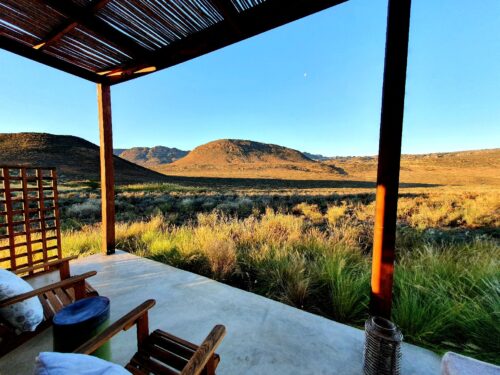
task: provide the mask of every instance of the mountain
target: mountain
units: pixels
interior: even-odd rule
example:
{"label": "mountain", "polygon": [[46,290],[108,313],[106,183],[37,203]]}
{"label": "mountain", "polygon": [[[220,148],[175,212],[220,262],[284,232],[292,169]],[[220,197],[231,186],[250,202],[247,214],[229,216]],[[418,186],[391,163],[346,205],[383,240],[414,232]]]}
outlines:
{"label": "mountain", "polygon": [[[78,137],[43,133],[0,133],[0,165],[52,166],[57,167],[60,179],[99,180],[100,172],[99,146]],[[114,156],[115,177],[116,183],[156,181],[164,180],[165,176]]]}
{"label": "mountain", "polygon": [[282,146],[246,140],[228,139],[220,139],[197,147],[186,156],[170,164],[154,167],[154,169],[168,175],[227,177],[258,178],[281,178],[285,179],[292,178],[301,179],[314,177],[317,173],[331,177],[346,173],[332,164],[328,165],[314,161],[299,151]]}
{"label": "mountain", "polygon": [[[281,146],[250,141],[224,139],[208,143],[196,148],[185,157],[170,164],[153,168],[158,171],[167,175],[193,177],[256,178],[294,180],[328,180],[375,181],[377,172],[377,156],[341,156],[326,158],[321,155],[309,154]],[[471,184],[500,185],[500,149],[490,149],[441,153],[406,155],[402,155],[401,162],[400,179],[401,183],[430,183],[444,185],[467,185]]]}
{"label": "mountain", "polygon": [[184,158],[174,163],[177,166],[189,165],[226,164],[256,163],[267,162],[265,163],[308,162],[312,161],[299,151],[284,147],[272,144],[268,144],[246,140],[226,139],[222,139],[207,143],[197,147]]}
{"label": "mountain", "polygon": [[153,147],[136,147],[128,149],[115,149],[114,152],[117,156],[134,163],[147,167],[151,167],[163,164],[168,164],[182,158],[188,154],[188,151],[180,150],[176,148],[171,148],[163,146],[157,146]]}
{"label": "mountain", "polygon": [[333,158],[329,157],[319,154],[314,154],[306,152],[303,152],[303,154],[307,157],[312,160],[319,161],[326,161],[331,159]]}
{"label": "mountain", "polygon": [[[471,184],[500,185],[500,148],[492,149],[423,154],[405,154],[401,158],[400,181],[409,183],[420,182],[433,183],[447,185],[466,185]],[[323,163],[332,164],[346,171],[350,178],[375,181],[377,172],[377,156],[335,157]]]}
{"label": "mountain", "polygon": [[[185,156],[170,163],[176,156],[186,152],[174,148],[160,147],[119,150],[120,154],[127,153],[131,159],[147,165],[148,169],[118,157],[114,157],[116,183],[160,181],[173,181],[169,176],[203,177],[244,178],[251,182],[251,178],[291,180],[323,180],[376,181],[377,156],[343,157],[333,157],[323,161],[312,160],[309,154],[281,146],[244,140],[222,139],[199,146]],[[81,138],[43,133],[14,133],[0,135],[0,165],[56,166],[60,178],[68,180],[99,180],[99,147]],[[442,185],[491,185],[500,186],[500,149],[492,149],[402,156],[400,178],[401,183],[430,183]],[[177,181],[180,177],[172,177]]]}

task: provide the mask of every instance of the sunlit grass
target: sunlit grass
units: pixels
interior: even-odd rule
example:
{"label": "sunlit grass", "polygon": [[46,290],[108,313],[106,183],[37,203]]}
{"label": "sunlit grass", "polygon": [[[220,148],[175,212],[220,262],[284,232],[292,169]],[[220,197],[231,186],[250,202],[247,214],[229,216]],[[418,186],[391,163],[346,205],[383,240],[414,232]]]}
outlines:
{"label": "sunlit grass", "polygon": [[117,187],[117,192],[155,192],[159,193],[182,192],[200,192],[204,190],[204,189],[196,187],[186,186],[178,184],[170,183],[140,183],[136,184],[124,185]]}
{"label": "sunlit grass", "polygon": [[[117,247],[146,257],[201,274],[330,318],[353,325],[361,325],[368,313],[371,233],[372,229],[370,222],[359,221],[357,211],[366,210],[362,205],[352,205],[334,214],[335,218],[318,223],[313,215],[298,212],[294,215],[267,209],[263,214],[240,218],[215,211],[197,214],[196,218],[181,225],[174,224],[160,214],[148,220],[117,224]],[[455,238],[450,234],[439,235],[435,232],[407,226],[398,230],[398,253],[395,277],[393,320],[401,327],[407,341],[428,347],[440,352],[450,349],[493,362],[499,362],[497,337],[500,325],[500,249],[497,240],[483,234]],[[100,239],[98,226],[86,226],[83,231],[69,231],[64,233],[64,249],[69,254],[98,252]]]}

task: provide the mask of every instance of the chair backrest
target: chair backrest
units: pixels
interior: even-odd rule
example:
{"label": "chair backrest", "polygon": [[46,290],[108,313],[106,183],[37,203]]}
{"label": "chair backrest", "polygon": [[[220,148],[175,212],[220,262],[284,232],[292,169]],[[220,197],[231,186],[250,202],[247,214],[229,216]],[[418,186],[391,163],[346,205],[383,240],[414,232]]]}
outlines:
{"label": "chair backrest", "polygon": [[[56,169],[46,167],[0,166],[0,267],[14,271],[62,258],[60,235],[60,219],[59,212]],[[45,268],[40,268],[36,271],[30,271],[29,275],[38,271],[43,272]]]}

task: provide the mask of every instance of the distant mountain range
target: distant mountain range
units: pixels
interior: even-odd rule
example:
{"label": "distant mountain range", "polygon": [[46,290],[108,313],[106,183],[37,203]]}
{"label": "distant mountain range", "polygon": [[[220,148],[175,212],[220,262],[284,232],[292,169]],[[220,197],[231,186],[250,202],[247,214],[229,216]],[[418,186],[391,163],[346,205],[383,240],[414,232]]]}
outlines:
{"label": "distant mountain range", "polygon": [[115,149],[114,152],[115,155],[132,162],[143,166],[150,167],[171,163],[187,155],[190,151],[185,151],[175,148],[171,148],[163,146],[157,146],[153,147],[136,147],[128,149]]}
{"label": "distant mountain range", "polygon": [[[270,160],[271,155],[274,160],[278,159],[289,160],[292,154],[296,155],[294,161],[303,161],[304,158],[316,161],[326,161],[334,158],[318,154],[314,154],[306,152],[301,152],[281,146],[245,140],[226,139],[214,141],[198,147],[192,152],[196,152],[191,158],[197,158],[196,153],[205,152],[210,150],[210,156],[204,154],[203,158],[214,157],[215,153],[222,152],[224,160],[231,160],[236,161],[239,157],[243,158],[237,162],[240,162],[245,159],[249,162],[262,161],[263,158]],[[175,148],[163,146],[155,146],[153,147],[135,147],[127,149],[124,148],[114,149],[114,154],[122,158],[143,166],[152,167],[172,163],[188,155],[191,151],[186,151]],[[302,155],[297,158],[298,153]]]}
{"label": "distant mountain range", "polygon": [[[377,156],[349,157],[327,157],[302,152],[282,146],[262,143],[247,140],[221,139],[199,146],[190,152],[161,146],[151,148],[139,147],[128,149],[116,149],[114,161],[117,183],[173,180],[167,176],[279,179],[286,180],[333,180],[348,179],[354,181],[375,181],[377,168]],[[62,178],[74,180],[82,179],[99,180],[99,147],[81,138],[43,133],[10,133],[0,135],[0,165],[56,166]],[[417,155],[403,155],[401,159],[401,182],[422,182],[440,184],[467,184],[472,183],[500,185],[500,149],[492,149]]]}
{"label": "distant mountain range", "polygon": [[208,175],[229,176],[250,176],[271,178],[297,176],[306,173],[315,173],[339,175],[346,174],[343,170],[339,169],[332,165],[321,164],[310,158],[303,153],[293,149],[277,145],[257,142],[248,140],[226,139],[220,139],[197,147],[190,152],[162,146],[157,146],[152,148],[142,147],[115,150],[115,154],[130,161],[169,175]]}
{"label": "distant mountain range", "polygon": [[333,157],[329,157],[319,154],[314,154],[306,152],[303,152],[303,154],[307,157],[312,160],[319,161],[325,161],[333,159]]}

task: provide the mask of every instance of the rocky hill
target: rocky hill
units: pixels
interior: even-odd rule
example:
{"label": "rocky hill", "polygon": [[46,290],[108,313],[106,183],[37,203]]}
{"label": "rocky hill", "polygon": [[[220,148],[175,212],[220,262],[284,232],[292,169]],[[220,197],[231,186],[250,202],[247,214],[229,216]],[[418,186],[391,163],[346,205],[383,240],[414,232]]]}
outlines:
{"label": "rocky hill", "polygon": [[154,147],[136,147],[128,149],[115,149],[114,152],[117,156],[134,163],[147,167],[153,167],[158,165],[171,163],[186,156],[189,152],[177,149],[178,148],[171,148],[163,146],[156,146]]}
{"label": "rocky hill", "polygon": [[[59,179],[84,180],[99,180],[100,172],[99,150],[98,146],[81,138],[73,136],[55,135],[44,133],[0,133],[0,165],[52,166],[57,167]],[[165,176],[114,156],[115,177],[116,183],[156,181],[164,180]]]}
{"label": "rocky hill", "polygon": [[331,157],[328,157],[321,154],[314,154],[306,152],[303,152],[303,154],[307,157],[312,160],[319,161],[326,161],[332,159]]}
{"label": "rocky hill", "polygon": [[229,177],[262,178],[299,178],[310,177],[315,174],[323,174],[330,177],[346,173],[332,164],[327,165],[312,160],[299,151],[282,146],[245,140],[227,139],[221,139],[197,147],[186,156],[170,164],[153,168],[168,175]]}
{"label": "rocky hill", "polygon": [[260,163],[264,162],[269,163],[293,163],[310,162],[312,161],[299,151],[281,146],[245,140],[225,139],[210,142],[197,147],[184,158],[174,163],[177,166],[190,165],[215,165],[251,163]]}

